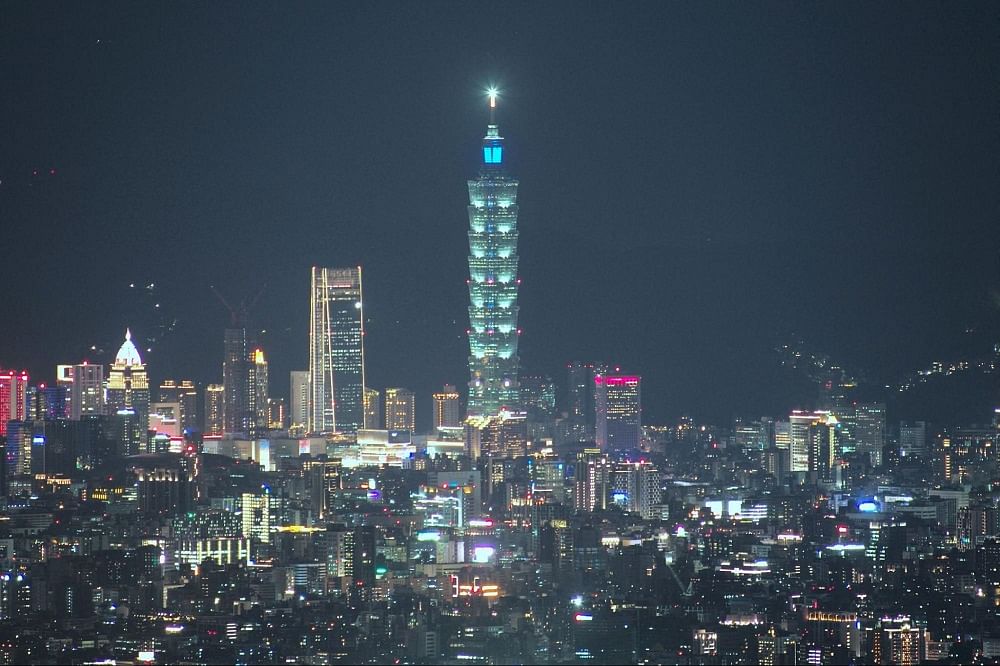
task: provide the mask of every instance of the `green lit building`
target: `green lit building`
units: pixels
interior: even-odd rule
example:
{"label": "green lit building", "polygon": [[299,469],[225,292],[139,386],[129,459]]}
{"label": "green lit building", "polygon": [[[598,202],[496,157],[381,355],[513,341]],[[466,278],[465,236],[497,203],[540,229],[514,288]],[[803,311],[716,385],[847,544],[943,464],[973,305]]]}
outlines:
{"label": "green lit building", "polygon": [[470,303],[469,310],[470,374],[467,416],[494,416],[502,409],[515,410],[519,404],[517,301],[519,280],[517,274],[518,257],[517,252],[517,195],[518,181],[507,176],[504,166],[504,146],[495,119],[496,94],[490,93],[491,118],[482,145],[482,161],[479,178],[468,181],[469,197],[469,285]]}

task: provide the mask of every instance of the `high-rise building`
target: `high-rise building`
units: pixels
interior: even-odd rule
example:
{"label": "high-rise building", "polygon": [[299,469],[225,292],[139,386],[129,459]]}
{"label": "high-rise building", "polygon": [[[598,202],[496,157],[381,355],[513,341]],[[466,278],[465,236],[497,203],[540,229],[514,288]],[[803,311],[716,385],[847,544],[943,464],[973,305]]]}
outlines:
{"label": "high-rise building", "polygon": [[[23,420],[12,420],[3,424],[7,427],[4,436],[6,440],[5,461],[5,474],[7,478],[18,476],[27,476],[33,472],[32,448],[33,440],[33,431],[32,422]],[[6,487],[10,487],[9,481]]]}
{"label": "high-rise building", "polygon": [[577,455],[575,464],[574,507],[577,511],[590,512],[596,509],[603,510],[607,508],[607,498],[611,474],[611,463],[608,458],[599,448],[586,449]]}
{"label": "high-rise building", "polygon": [[322,456],[304,461],[303,468],[309,479],[311,506],[314,515],[320,520],[325,520],[334,514],[336,498],[341,489],[343,469],[342,460],[338,458],[328,458],[323,454]]}
{"label": "high-rise building", "polygon": [[460,396],[455,387],[451,385],[445,385],[442,391],[433,394],[434,409],[433,412],[433,425],[435,432],[438,428],[447,427],[459,427],[461,423]]}
{"label": "high-rise building", "polygon": [[886,408],[885,403],[859,403],[854,406],[854,419],[852,436],[857,454],[866,456],[872,465],[880,465],[885,442],[886,424]]}
{"label": "high-rise building", "polygon": [[310,407],[309,430],[314,433],[355,432],[364,426],[364,408],[363,403],[365,383],[362,272],[360,266],[352,268],[312,268],[310,300]]}
{"label": "high-rise building", "polygon": [[208,436],[219,436],[223,435],[224,429],[224,400],[225,390],[223,385],[219,384],[208,384],[205,389],[204,434]]}
{"label": "high-rise building", "polygon": [[904,457],[923,456],[927,451],[926,422],[922,421],[917,421],[913,422],[901,422],[899,430],[899,443],[900,455]]}
{"label": "high-rise building", "polygon": [[906,616],[882,618],[875,628],[877,632],[871,642],[871,653],[875,664],[897,664],[901,666],[908,666],[924,663],[926,640],[924,628],[911,621],[910,617]]}
{"label": "high-rise building", "polygon": [[309,370],[299,370],[290,372],[290,420],[292,428],[299,429],[306,429],[309,422]]}
{"label": "high-rise building", "polygon": [[651,462],[625,462],[615,463],[611,473],[611,500],[627,511],[640,514],[643,519],[653,519],[655,507],[661,503],[661,483],[660,472]]}
{"label": "high-rise building", "polygon": [[130,330],[127,329],[125,339],[117,354],[108,376],[107,393],[107,407],[109,414],[119,416],[125,422],[119,442],[120,452],[127,455],[146,452],[149,418],[150,393],[147,372],[136,347],[132,341]]}
{"label": "high-rise building", "polygon": [[375,389],[366,387],[364,393],[364,399],[363,403],[364,409],[364,420],[366,429],[381,429],[383,425],[382,400],[381,393]]}
{"label": "high-rise building", "polygon": [[136,468],[138,503],[139,510],[147,514],[164,515],[174,515],[192,510],[194,503],[194,479],[192,474],[184,469],[176,468],[153,467],[149,469]]}
{"label": "high-rise building", "polygon": [[351,598],[353,603],[372,601],[376,578],[375,566],[376,552],[376,531],[374,526],[367,525],[354,528],[352,567],[352,583]]}
{"label": "high-rise building", "polygon": [[641,378],[637,376],[618,376],[596,375],[594,379],[595,389],[595,440],[599,448],[604,451],[615,452],[631,451],[639,448],[641,441]]}
{"label": "high-rise building", "polygon": [[256,418],[256,395],[253,377],[253,361],[251,347],[245,326],[240,326],[234,323],[233,327],[225,329],[224,337],[223,384],[224,391],[223,420],[225,433],[251,436]]}
{"label": "high-rise building", "polygon": [[256,348],[253,352],[253,363],[251,367],[254,396],[254,403],[255,413],[251,437],[256,438],[264,436],[269,428],[270,421],[269,406],[269,393],[268,364],[262,349]]}
{"label": "high-rise building", "polygon": [[243,536],[257,542],[270,543],[271,511],[271,494],[266,491],[261,493],[253,493],[245,492],[240,495],[240,504],[242,515],[242,526]]}
{"label": "high-rise building", "polygon": [[159,390],[159,403],[180,403],[180,412],[178,422],[181,431],[189,431],[198,430],[197,389],[191,380],[183,380],[179,382],[168,379],[160,383]]}
{"label": "high-rise building", "polygon": [[828,412],[811,422],[809,427],[808,438],[808,463],[809,471],[816,474],[819,479],[831,479],[834,465],[838,457],[839,447],[839,423],[834,414]]}
{"label": "high-rise building", "polygon": [[[64,388],[66,392],[66,410],[67,418],[73,418],[73,390],[74,366],[67,364],[60,364],[56,366],[56,385]],[[97,414],[104,414],[103,404]],[[103,385],[100,390],[103,401]],[[96,366],[101,367],[103,371],[103,366]]]}
{"label": "high-rise building", "polygon": [[389,430],[405,430],[415,432],[415,397],[412,391],[404,388],[386,388],[385,393],[385,427]]}
{"label": "high-rise building", "polygon": [[607,367],[601,364],[575,362],[567,363],[567,390],[563,410],[566,414],[568,421],[567,426],[568,430],[567,435],[570,441],[586,441],[594,439],[595,431],[595,376],[607,374]]}
{"label": "high-rise building", "polygon": [[284,398],[268,398],[266,410],[267,416],[267,426],[269,430],[278,430],[286,428],[288,423],[287,404]]}
{"label": "high-rise building", "polygon": [[471,417],[495,415],[505,408],[511,410],[517,409],[519,400],[517,301],[519,279],[517,275],[518,206],[517,201],[518,181],[506,175],[503,158],[503,141],[495,120],[496,95],[490,94],[490,121],[482,145],[483,158],[478,179],[468,181],[469,201],[469,313],[470,375],[467,415]]}
{"label": "high-rise building", "polygon": [[104,366],[99,364],[90,364],[86,361],[81,364],[73,365],[57,365],[57,385],[63,386],[67,389],[68,417],[73,420],[79,420],[87,415],[105,414],[105,406]]}
{"label": "high-rise building", "polygon": [[7,421],[24,421],[28,414],[28,384],[29,378],[27,373],[23,371],[19,373],[9,371],[0,375],[0,436],[6,435]]}
{"label": "high-rise building", "polygon": [[29,399],[28,420],[51,420],[68,418],[67,409],[68,404],[66,387],[62,385],[47,385],[43,384],[36,387],[29,387]]}
{"label": "high-rise building", "polygon": [[503,410],[499,414],[483,417],[471,417],[466,420],[466,452],[473,459],[483,458],[498,459],[514,458],[527,455],[527,426],[525,413]]}
{"label": "high-rise building", "polygon": [[556,399],[555,384],[549,376],[524,376],[519,379],[521,391],[521,404],[531,422],[541,422],[554,419],[556,412]]}
{"label": "high-rise building", "polygon": [[[812,424],[823,417],[828,412],[812,412],[796,410],[790,414],[788,422],[788,445],[790,466],[789,472],[809,472],[809,459],[810,441],[809,432]],[[781,448],[783,442],[779,442],[777,448]]]}

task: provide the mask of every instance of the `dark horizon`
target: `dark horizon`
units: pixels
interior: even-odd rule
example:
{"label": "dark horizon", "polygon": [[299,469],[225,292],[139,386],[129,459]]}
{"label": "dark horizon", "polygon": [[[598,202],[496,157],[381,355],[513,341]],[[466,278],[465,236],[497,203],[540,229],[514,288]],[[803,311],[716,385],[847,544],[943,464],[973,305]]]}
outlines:
{"label": "dark horizon", "polygon": [[431,390],[467,382],[466,180],[475,177],[477,150],[488,118],[483,88],[494,82],[502,88],[498,114],[513,176],[520,180],[521,374],[550,374],[559,383],[568,360],[602,360],[643,376],[644,411],[650,423],[685,414],[714,420],[786,409],[793,396],[770,348],[777,337],[794,334],[883,383],[935,360],[987,355],[1000,337],[999,121],[993,5],[913,5],[905,15],[872,5],[742,7],[641,4],[627,16],[609,7],[580,12],[554,4],[500,13],[484,38],[481,5],[449,6],[446,26],[431,5],[395,5],[390,15],[351,6],[311,4],[307,15],[283,7],[180,3],[156,8],[119,4],[83,7],[37,3],[8,7],[3,24],[5,153],[0,157],[0,199],[10,251],[0,273],[9,287],[0,345],[0,367],[26,367],[36,379],[52,380],[56,363],[78,362],[92,344],[114,345],[128,325],[143,340],[127,285],[155,282],[164,313],[179,323],[148,357],[151,377],[220,381],[225,311],[208,286],[237,301],[267,285],[254,315],[271,365],[272,394],[286,395],[289,371],[307,366],[308,266],[364,266],[369,386],[405,386],[417,392],[419,424],[427,424]]}

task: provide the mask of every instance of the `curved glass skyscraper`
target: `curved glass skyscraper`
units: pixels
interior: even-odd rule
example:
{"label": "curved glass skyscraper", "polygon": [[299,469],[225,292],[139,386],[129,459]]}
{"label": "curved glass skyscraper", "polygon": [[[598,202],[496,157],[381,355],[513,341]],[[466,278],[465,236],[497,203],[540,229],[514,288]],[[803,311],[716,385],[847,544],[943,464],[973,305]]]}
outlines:
{"label": "curved glass skyscraper", "polygon": [[482,161],[479,178],[468,181],[469,199],[469,307],[470,377],[467,416],[488,416],[496,414],[503,408],[516,409],[519,403],[517,301],[519,280],[517,274],[518,257],[517,252],[517,195],[518,181],[507,176],[504,166],[504,146],[494,116],[496,97],[490,95],[491,120],[482,144]]}

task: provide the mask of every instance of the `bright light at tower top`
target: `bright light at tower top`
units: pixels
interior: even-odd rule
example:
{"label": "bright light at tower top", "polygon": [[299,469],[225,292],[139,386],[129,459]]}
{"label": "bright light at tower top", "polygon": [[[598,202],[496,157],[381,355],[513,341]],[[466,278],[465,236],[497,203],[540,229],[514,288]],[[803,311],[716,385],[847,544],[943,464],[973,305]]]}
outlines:
{"label": "bright light at tower top", "polygon": [[490,108],[492,109],[496,108],[496,99],[499,93],[499,91],[494,87],[490,87],[487,91],[489,98]]}

